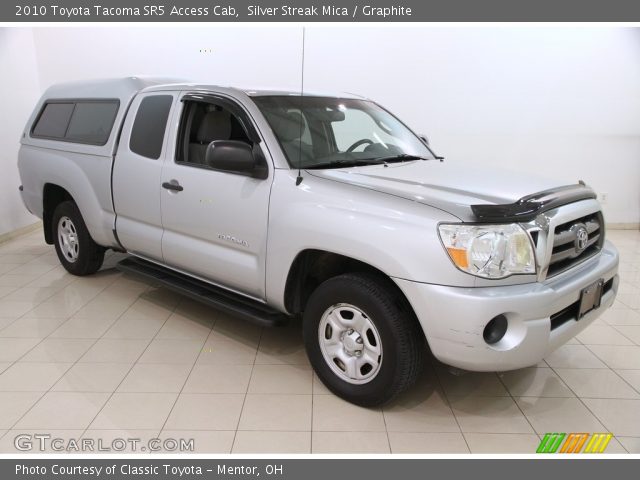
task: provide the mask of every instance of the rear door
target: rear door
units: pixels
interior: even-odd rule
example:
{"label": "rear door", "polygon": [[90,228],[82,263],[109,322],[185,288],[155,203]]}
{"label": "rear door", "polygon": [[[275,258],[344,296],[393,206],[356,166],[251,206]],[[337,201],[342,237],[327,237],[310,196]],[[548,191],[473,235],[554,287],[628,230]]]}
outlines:
{"label": "rear door", "polygon": [[116,214],[116,230],[120,243],[130,252],[159,262],[163,261],[161,240],[163,233],[161,211],[161,177],[164,158],[167,152],[167,135],[173,110],[176,103],[177,93],[164,91],[138,95],[133,101],[124,124],[113,171],[112,186],[114,206]]}

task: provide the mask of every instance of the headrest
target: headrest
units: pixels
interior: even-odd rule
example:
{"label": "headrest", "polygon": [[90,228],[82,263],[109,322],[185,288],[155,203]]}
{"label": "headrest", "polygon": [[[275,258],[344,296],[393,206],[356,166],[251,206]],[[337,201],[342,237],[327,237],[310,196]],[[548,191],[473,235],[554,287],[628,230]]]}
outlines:
{"label": "headrest", "polygon": [[209,143],[215,140],[229,140],[231,133],[231,120],[230,115],[228,112],[221,110],[214,110],[206,113],[202,120],[197,133],[197,141],[203,143]]}
{"label": "headrest", "polygon": [[291,142],[300,138],[304,133],[306,128],[302,114],[298,112],[285,112],[287,113],[273,115],[272,120],[272,125],[275,132],[281,141],[286,142]]}

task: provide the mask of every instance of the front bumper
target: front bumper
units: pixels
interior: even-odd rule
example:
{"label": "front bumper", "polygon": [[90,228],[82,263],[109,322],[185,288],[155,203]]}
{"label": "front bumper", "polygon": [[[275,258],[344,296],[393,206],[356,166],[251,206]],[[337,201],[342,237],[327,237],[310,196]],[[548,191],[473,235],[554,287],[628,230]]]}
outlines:
{"label": "front bumper", "polygon": [[[594,258],[588,260],[569,271],[543,282],[509,286],[465,288],[419,283],[400,279],[395,280],[412,305],[422,327],[432,352],[436,358],[445,363],[460,368],[473,371],[506,371],[534,365],[540,361],[548,354],[582,331],[612,305],[617,292],[619,280],[617,273],[619,260],[617,249],[609,242],[605,242],[602,251]],[[581,290],[600,279],[604,279],[607,286],[602,298],[600,307],[589,312],[579,320],[570,316],[563,323],[552,326],[551,317],[579,301]],[[483,340],[483,331],[487,323],[496,316],[504,314],[509,322],[504,338],[492,346]]]}

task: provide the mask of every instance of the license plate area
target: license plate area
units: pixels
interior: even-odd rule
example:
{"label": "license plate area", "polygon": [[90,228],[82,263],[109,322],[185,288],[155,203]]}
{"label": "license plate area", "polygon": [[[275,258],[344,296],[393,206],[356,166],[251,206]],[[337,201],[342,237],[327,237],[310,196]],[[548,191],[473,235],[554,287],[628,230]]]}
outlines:
{"label": "license plate area", "polygon": [[591,311],[600,307],[603,291],[604,283],[604,279],[599,279],[599,280],[581,290],[578,315],[577,319],[580,320],[585,315]]}

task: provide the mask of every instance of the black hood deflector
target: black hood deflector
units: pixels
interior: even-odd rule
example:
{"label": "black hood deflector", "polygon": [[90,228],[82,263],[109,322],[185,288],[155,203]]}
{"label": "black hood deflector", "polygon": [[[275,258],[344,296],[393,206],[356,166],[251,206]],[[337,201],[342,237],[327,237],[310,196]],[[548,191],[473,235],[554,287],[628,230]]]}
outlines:
{"label": "black hood deflector", "polygon": [[541,213],[566,204],[587,199],[597,199],[596,193],[582,182],[578,184],[564,186],[547,190],[523,197],[514,203],[508,204],[496,204],[498,205],[487,204],[471,205],[472,212],[478,222],[527,222],[533,220]]}

